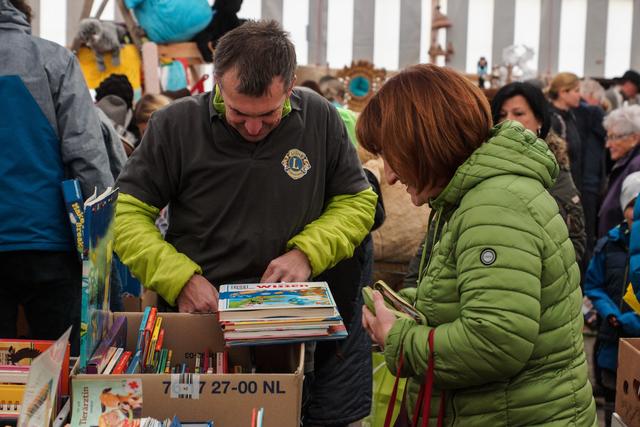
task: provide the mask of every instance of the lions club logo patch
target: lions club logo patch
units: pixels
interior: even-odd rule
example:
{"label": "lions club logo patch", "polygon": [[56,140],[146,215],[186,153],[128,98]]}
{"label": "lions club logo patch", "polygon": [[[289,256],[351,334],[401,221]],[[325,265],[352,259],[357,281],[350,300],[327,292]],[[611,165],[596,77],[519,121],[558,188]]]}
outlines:
{"label": "lions club logo patch", "polygon": [[306,175],[311,168],[310,163],[305,153],[297,149],[291,149],[284,157],[281,163],[284,167],[284,171],[293,179],[296,180],[301,178]]}

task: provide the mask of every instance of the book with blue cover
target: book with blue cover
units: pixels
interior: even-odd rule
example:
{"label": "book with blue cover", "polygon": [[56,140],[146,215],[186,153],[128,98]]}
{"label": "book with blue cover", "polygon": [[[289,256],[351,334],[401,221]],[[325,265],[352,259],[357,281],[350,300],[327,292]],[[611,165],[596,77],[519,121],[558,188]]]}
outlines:
{"label": "book with blue cover", "polygon": [[83,267],[80,348],[80,369],[84,371],[92,354],[109,329],[110,283],[111,267],[113,252],[115,207],[119,190],[109,188],[98,196],[93,196],[84,203],[84,219],[83,238],[84,244]]}
{"label": "book with blue cover", "polygon": [[281,282],[279,283],[229,284],[220,286],[219,301],[219,317],[221,321],[253,320],[258,319],[284,317],[334,317],[336,313],[336,305],[326,282],[301,282],[291,283]]}
{"label": "book with blue cover", "polygon": [[110,187],[100,194],[95,193],[82,204],[82,214],[78,212],[82,197],[78,180],[67,180],[62,183],[63,194],[69,215],[74,242],[82,259],[81,325],[80,334],[80,345],[79,364],[80,370],[84,372],[91,357],[97,346],[104,337],[109,328],[110,282],[114,235],[113,226],[118,190]]}
{"label": "book with blue cover", "polygon": [[220,286],[219,298],[219,319],[222,326],[225,342],[229,346],[258,345],[344,339],[348,335],[327,282],[305,282],[287,283],[280,283],[234,284]]}
{"label": "book with blue cover", "polygon": [[79,255],[81,259],[84,251],[84,239],[83,235],[84,221],[84,203],[81,188],[78,179],[70,179],[62,182],[62,187],[63,195],[71,227],[72,237]]}

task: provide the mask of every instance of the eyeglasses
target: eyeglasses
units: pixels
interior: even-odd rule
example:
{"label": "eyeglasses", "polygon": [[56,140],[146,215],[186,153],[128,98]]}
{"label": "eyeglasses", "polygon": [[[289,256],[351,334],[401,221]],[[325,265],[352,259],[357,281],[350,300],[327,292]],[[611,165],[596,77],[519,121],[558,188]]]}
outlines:
{"label": "eyeglasses", "polygon": [[634,133],[627,133],[625,134],[617,134],[607,135],[606,138],[607,141],[615,141],[624,139],[629,137],[630,136],[634,135]]}

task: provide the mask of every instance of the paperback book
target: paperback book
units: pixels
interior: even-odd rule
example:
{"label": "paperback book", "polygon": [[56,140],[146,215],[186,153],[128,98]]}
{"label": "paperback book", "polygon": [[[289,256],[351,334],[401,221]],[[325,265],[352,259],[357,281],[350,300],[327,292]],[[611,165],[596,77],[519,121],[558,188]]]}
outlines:
{"label": "paperback book", "polygon": [[117,317],[113,322],[108,332],[94,352],[89,361],[86,368],[86,373],[91,374],[101,374],[110,361],[108,357],[109,351],[112,348],[124,348],[126,344],[127,330],[127,319],[124,317]]}
{"label": "paperback book", "polygon": [[[22,378],[29,373],[29,368],[35,359],[42,354],[53,345],[57,341],[39,340],[5,339],[0,339],[0,382],[13,382],[7,380],[11,377],[17,377]],[[67,343],[60,371],[61,375],[61,394],[68,395],[70,345]]]}
{"label": "paperback book", "polygon": [[81,213],[79,205],[82,198],[77,180],[69,180],[62,183],[63,194],[68,211],[73,238],[82,260],[82,276],[81,319],[79,364],[81,371],[85,371],[90,358],[109,328],[109,315],[110,277],[113,252],[113,222],[118,194],[118,190],[110,187],[100,194],[95,193],[83,203]]}
{"label": "paperback book", "polygon": [[32,362],[27,383],[25,389],[18,423],[18,427],[41,427],[49,424],[54,414],[55,402],[59,398],[58,387],[61,377],[60,373],[64,362],[68,360],[69,337],[71,332],[71,326],[62,336]]}
{"label": "paperback book", "polygon": [[229,284],[220,286],[219,307],[219,316],[221,321],[234,320],[251,320],[282,317],[331,317],[336,315],[336,305],[326,282],[302,282],[300,283],[269,283],[247,284]]}
{"label": "paperback book", "polygon": [[143,399],[142,380],[138,378],[124,378],[90,379],[76,378],[73,382],[73,395],[71,427],[88,427],[92,426],[111,427],[135,427],[141,425],[141,420]]}
{"label": "paperback book", "polygon": [[229,346],[271,344],[341,339],[348,336],[328,285],[326,282],[301,282],[299,283],[269,283],[224,285],[220,287],[219,318],[223,330],[225,342]]}

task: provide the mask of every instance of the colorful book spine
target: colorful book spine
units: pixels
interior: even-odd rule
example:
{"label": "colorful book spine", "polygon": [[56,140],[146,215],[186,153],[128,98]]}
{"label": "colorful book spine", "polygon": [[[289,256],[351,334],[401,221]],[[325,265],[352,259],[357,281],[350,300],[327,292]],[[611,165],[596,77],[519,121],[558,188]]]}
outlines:
{"label": "colorful book spine", "polygon": [[145,327],[149,317],[152,307],[148,306],[144,310],[139,327],[138,332],[135,351],[143,350],[144,342],[144,333]]}
{"label": "colorful book spine", "polygon": [[158,337],[155,350],[157,352],[161,350],[164,342],[164,338],[165,330],[162,328],[160,331],[159,337]]}
{"label": "colorful book spine", "polygon": [[132,352],[128,351],[124,351],[121,356],[114,368],[112,372],[112,374],[121,374],[125,373],[132,355]]}
{"label": "colorful book spine", "polygon": [[216,355],[216,368],[215,372],[218,374],[224,374],[228,373],[228,354],[227,350],[222,352],[217,352]]}
{"label": "colorful book spine", "polygon": [[21,407],[24,396],[26,384],[0,384],[0,419],[5,418],[14,418],[17,420]]}
{"label": "colorful book spine", "polygon": [[201,361],[202,357],[200,353],[196,354],[195,361],[194,373],[200,373],[201,371]]}
{"label": "colorful book spine", "polygon": [[126,372],[127,374],[131,374],[140,373],[141,371],[141,361],[142,355],[141,350],[138,350],[133,357],[130,362]]}
{"label": "colorful book spine", "polygon": [[167,365],[168,353],[168,349],[161,349],[159,363],[158,362],[158,367],[156,371],[156,373],[164,373]]}
{"label": "colorful book spine", "polygon": [[76,248],[80,257],[82,257],[84,250],[84,242],[83,231],[84,225],[83,200],[82,193],[78,179],[70,179],[62,182],[62,186],[63,196],[69,217],[72,235]]}
{"label": "colorful book spine", "polygon": [[171,367],[172,359],[172,351],[170,348],[167,353],[167,359],[164,371],[166,373],[170,373],[171,371],[172,365]]}
{"label": "colorful book spine", "polygon": [[210,356],[209,349],[206,349],[203,355],[203,367],[202,372],[205,373],[209,373],[210,361],[209,362]]}
{"label": "colorful book spine", "polygon": [[120,358],[124,350],[123,348],[117,348],[114,353],[109,362],[102,373],[106,375],[111,374]]}
{"label": "colorful book spine", "polygon": [[154,364],[157,343],[159,337],[163,318],[161,316],[157,316],[153,328],[152,336],[145,360],[145,369],[148,367],[152,367]]}
{"label": "colorful book spine", "polygon": [[144,339],[142,350],[142,357],[141,362],[144,369],[145,362],[149,352],[150,348],[150,344],[152,336],[156,321],[157,313],[157,308],[152,306],[145,326],[143,335]]}

